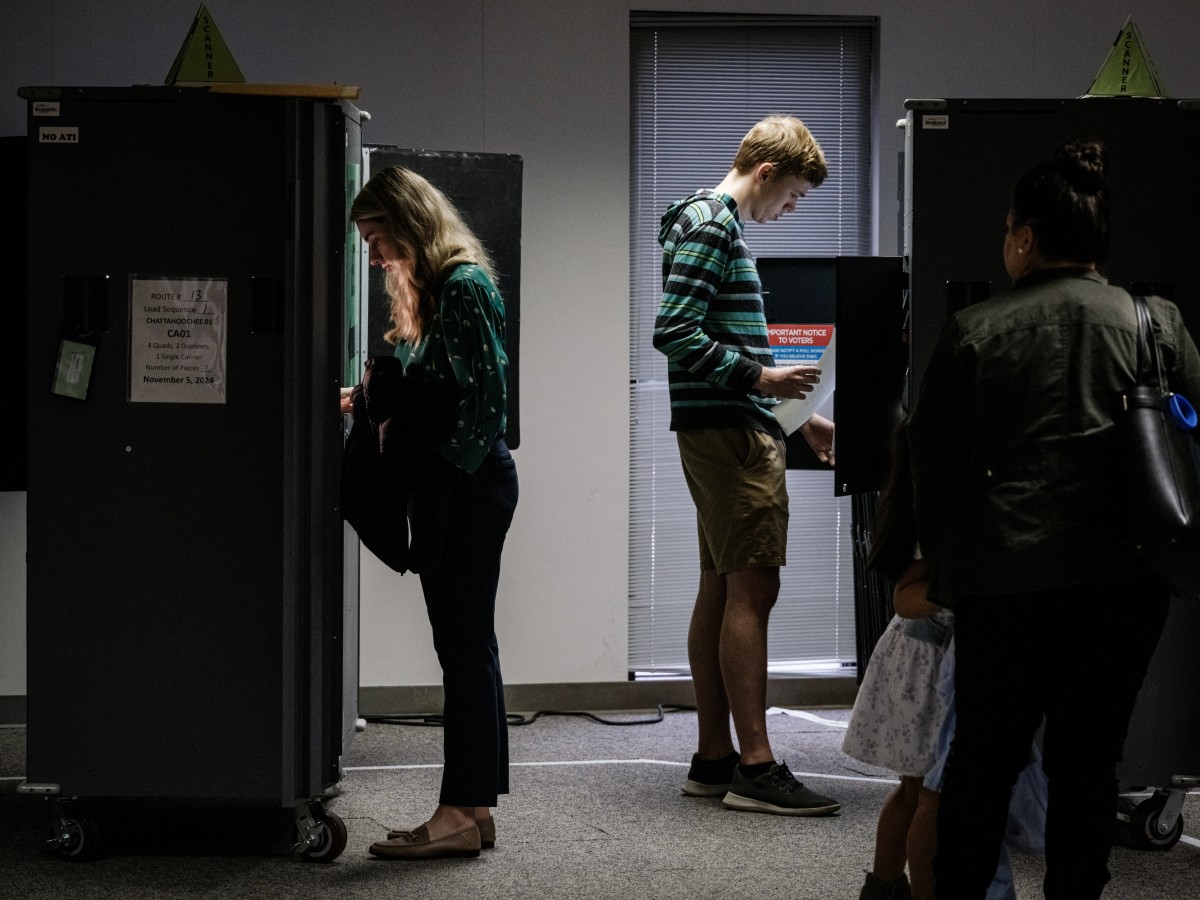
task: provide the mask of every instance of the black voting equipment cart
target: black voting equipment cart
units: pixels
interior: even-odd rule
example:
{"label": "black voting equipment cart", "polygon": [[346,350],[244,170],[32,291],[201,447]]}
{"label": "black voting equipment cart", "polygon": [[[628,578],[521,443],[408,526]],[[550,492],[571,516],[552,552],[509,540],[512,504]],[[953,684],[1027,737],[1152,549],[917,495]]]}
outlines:
{"label": "black voting equipment cart", "polygon": [[357,542],[337,512],[342,430],[336,395],[354,361],[358,236],[347,229],[347,203],[361,183],[360,113],[345,99],[236,95],[172,86],[135,88],[24,88],[28,109],[28,777],[18,790],[51,803],[51,848],[67,858],[86,858],[139,826],[189,842],[260,820],[270,845],[317,860],[333,860],[346,846],[346,826],[326,805],[336,796],[341,756],[357,720]]}

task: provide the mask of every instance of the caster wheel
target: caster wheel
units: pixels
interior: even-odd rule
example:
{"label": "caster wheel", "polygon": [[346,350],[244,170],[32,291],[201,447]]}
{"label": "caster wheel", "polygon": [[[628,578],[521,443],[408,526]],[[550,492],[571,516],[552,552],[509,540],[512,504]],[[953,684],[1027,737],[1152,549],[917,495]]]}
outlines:
{"label": "caster wheel", "polygon": [[87,816],[80,815],[71,817],[65,817],[54,824],[56,836],[53,842],[55,851],[63,858],[74,861],[84,861],[94,859],[99,855],[99,833],[95,820]]}
{"label": "caster wheel", "polygon": [[313,847],[302,854],[302,859],[308,861],[322,863],[330,862],[337,858],[345,849],[347,842],[347,829],[342,819],[334,813],[326,812],[317,824],[317,842]]}
{"label": "caster wheel", "polygon": [[1165,851],[1174,846],[1179,840],[1183,831],[1183,815],[1176,815],[1174,824],[1169,827],[1159,819],[1164,810],[1165,798],[1157,796],[1153,796],[1138,805],[1131,814],[1129,822],[1131,838],[1139,849]]}

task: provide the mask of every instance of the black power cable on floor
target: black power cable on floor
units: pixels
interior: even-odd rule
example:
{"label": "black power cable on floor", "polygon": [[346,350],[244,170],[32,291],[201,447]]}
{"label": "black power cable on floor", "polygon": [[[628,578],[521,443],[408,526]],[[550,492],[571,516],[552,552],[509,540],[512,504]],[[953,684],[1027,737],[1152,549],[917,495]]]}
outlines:
{"label": "black power cable on floor", "polygon": [[[588,711],[569,711],[547,710],[536,711],[527,717],[510,713],[506,716],[509,726],[521,726],[530,724],[543,716],[573,716],[587,718],[605,725],[620,726],[656,724],[663,721],[666,712],[687,711],[695,711],[695,706],[657,704],[657,717],[651,718],[620,720],[606,719]],[[444,716],[435,714],[419,714],[415,715],[398,715],[364,716],[363,720],[369,723],[433,727],[442,727],[444,723]]]}

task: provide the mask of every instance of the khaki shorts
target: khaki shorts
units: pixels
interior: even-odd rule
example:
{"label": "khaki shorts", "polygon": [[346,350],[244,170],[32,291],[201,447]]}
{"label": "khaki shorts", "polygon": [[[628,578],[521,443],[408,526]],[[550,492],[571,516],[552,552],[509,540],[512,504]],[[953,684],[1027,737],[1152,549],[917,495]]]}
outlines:
{"label": "khaki shorts", "polygon": [[745,568],[785,566],[788,518],[785,447],[783,442],[757,430],[740,428],[715,428],[676,432],[685,476],[696,508],[701,568],[723,574]]}

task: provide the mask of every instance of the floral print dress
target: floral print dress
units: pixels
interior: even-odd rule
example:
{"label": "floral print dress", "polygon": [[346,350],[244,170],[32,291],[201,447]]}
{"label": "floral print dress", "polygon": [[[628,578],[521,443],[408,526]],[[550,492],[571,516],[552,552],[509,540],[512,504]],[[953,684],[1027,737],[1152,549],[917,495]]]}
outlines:
{"label": "floral print dress", "polygon": [[901,775],[921,777],[933,766],[936,756],[938,735],[947,710],[947,698],[937,690],[938,675],[946,649],[953,635],[953,612],[941,609],[926,619],[910,619],[894,616],[873,651],[857,695],[842,750],[859,761],[891,770]]}

